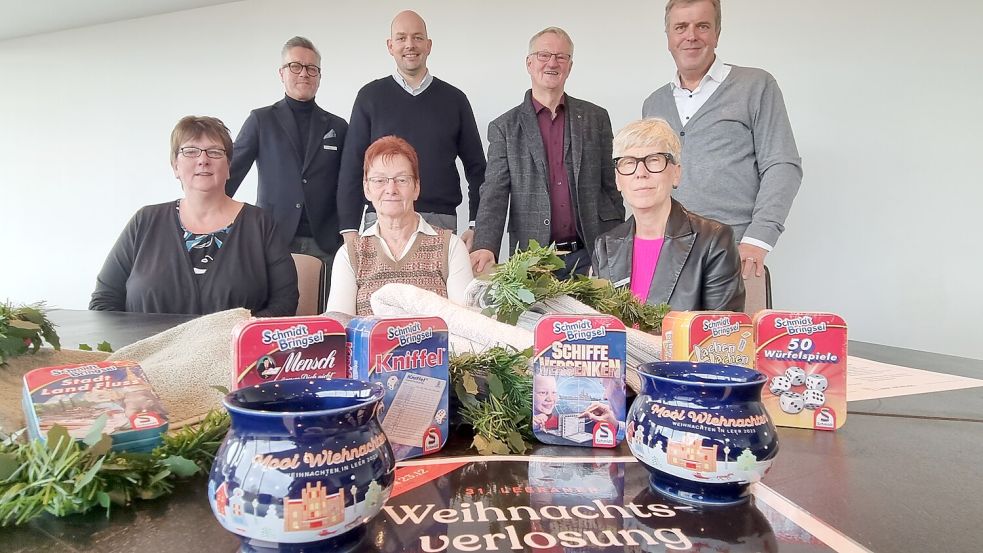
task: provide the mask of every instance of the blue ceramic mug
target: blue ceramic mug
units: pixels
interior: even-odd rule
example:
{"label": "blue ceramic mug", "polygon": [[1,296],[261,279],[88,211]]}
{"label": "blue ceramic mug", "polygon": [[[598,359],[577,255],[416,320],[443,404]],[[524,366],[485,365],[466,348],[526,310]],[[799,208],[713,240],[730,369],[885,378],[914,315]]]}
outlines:
{"label": "blue ceramic mug", "polygon": [[628,413],[626,438],[633,455],[645,464],[651,473],[650,482],[653,489],[680,500],[693,503],[726,505],[748,500],[750,483],[758,481],[770,467],[778,451],[778,438],[775,427],[761,402],[761,391],[768,378],[757,371],[739,366],[679,361],[647,363],[638,367],[643,387]]}
{"label": "blue ceramic mug", "polygon": [[208,497],[214,514],[223,527],[241,537],[247,549],[281,548],[287,544],[309,544],[338,550],[360,540],[366,523],[378,514],[393,488],[395,461],[391,447],[376,416],[384,394],[382,385],[346,379],[318,380],[298,379],[265,383],[231,392],[223,402],[231,417],[231,428],[215,458],[208,483]]}

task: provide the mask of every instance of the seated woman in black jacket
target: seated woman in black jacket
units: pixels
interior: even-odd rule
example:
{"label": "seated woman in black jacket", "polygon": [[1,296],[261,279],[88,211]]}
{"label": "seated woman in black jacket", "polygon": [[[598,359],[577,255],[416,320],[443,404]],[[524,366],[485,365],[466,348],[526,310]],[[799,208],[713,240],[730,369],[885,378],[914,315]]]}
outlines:
{"label": "seated woman in black jacket", "polygon": [[681,172],[679,139],[668,123],[660,119],[646,119],[630,123],[614,137],[613,150],[617,186],[634,214],[626,222],[597,238],[593,262],[595,275],[609,280],[616,286],[628,285],[639,300],[651,304],[667,303],[675,310],[717,310],[740,311],[744,308],[745,295],[739,254],[730,226],[691,213],[671,197],[671,191],[678,186]]}
{"label": "seated woman in black jacket", "polygon": [[171,135],[171,166],[184,191],[184,198],[162,204],[143,207],[132,217],[109,254],[99,275],[89,306],[90,310],[101,310],[200,315],[238,307],[250,309],[256,316],[283,316],[295,314],[298,300],[296,269],[285,242],[275,231],[273,218],[258,208],[229,198],[225,191],[233,145],[227,128],[217,118],[188,116],[180,120]]}

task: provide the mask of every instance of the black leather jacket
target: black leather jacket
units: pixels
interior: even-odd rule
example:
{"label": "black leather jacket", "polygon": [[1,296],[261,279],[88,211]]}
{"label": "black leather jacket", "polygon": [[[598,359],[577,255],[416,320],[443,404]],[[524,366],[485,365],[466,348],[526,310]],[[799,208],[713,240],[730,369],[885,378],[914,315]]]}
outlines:
{"label": "black leather jacket", "polygon": [[[745,301],[745,290],[741,273],[740,255],[730,226],[691,213],[675,200],[672,202],[658,264],[648,295],[647,304],[667,303],[675,310],[712,310],[743,311]],[[629,285],[631,276],[635,220],[633,216],[627,221],[596,239],[593,261],[594,274],[600,278],[608,279],[616,286]]]}

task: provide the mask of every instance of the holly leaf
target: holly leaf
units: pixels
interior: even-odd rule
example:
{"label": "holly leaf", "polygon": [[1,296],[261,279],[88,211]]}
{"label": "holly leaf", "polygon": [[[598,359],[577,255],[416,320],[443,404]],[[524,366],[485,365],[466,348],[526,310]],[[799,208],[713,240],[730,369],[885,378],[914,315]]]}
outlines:
{"label": "holly leaf", "polygon": [[517,297],[524,303],[529,304],[533,304],[536,300],[535,295],[529,289],[523,288],[519,288],[516,292]]}
{"label": "holly leaf", "polygon": [[179,477],[189,477],[195,474],[200,470],[197,464],[192,461],[180,456],[173,455],[161,460],[161,463],[168,467],[172,473]]}

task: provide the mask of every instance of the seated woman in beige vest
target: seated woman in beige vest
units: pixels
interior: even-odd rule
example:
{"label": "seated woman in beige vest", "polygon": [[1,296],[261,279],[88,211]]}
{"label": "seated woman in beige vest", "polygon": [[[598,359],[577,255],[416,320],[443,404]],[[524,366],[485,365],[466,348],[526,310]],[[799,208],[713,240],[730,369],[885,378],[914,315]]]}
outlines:
{"label": "seated woman in beige vest", "polygon": [[416,152],[404,139],[387,135],[375,141],[366,151],[364,159],[363,191],[366,197],[373,205],[378,217],[375,223],[357,235],[353,232],[345,233],[345,243],[334,257],[327,311],[341,312],[359,316],[372,315],[370,297],[373,292],[390,282],[406,283],[431,291],[463,305],[467,286],[473,278],[467,249],[463,242],[448,230],[432,228],[414,209],[414,202],[420,195],[419,164]]}

